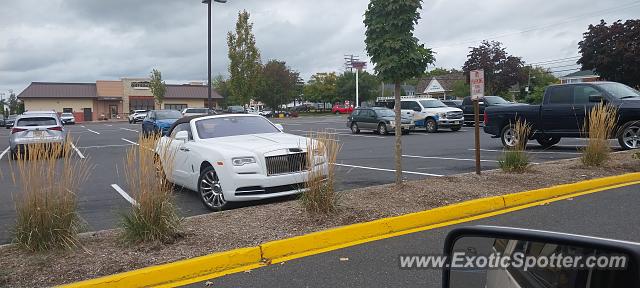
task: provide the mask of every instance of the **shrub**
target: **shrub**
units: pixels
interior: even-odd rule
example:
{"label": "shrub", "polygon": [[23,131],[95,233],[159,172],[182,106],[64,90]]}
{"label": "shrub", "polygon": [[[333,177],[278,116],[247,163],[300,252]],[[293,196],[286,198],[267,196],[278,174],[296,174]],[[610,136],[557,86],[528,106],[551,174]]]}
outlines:
{"label": "shrub", "polygon": [[[156,151],[155,147],[159,138],[155,134],[148,137],[140,136],[138,144],[128,150],[125,159],[125,172],[128,189],[136,203],[132,206],[130,211],[122,216],[122,226],[124,230],[122,237],[126,242],[133,243],[158,241],[165,243],[173,241],[180,236],[179,228],[182,220],[178,215],[172,200],[173,185],[166,180],[164,173],[171,173],[172,169],[173,158],[175,151],[170,151],[167,144],[161,151]],[[165,169],[162,169],[161,159],[165,161]]]}
{"label": "shrub", "polygon": [[532,127],[525,120],[523,121],[517,120],[514,126],[514,131],[517,141],[515,147],[504,151],[502,156],[498,163],[500,168],[505,172],[523,172],[529,167],[529,158],[525,151],[528,138]]}
{"label": "shrub", "polygon": [[616,126],[617,118],[617,109],[615,106],[607,105],[600,103],[592,108],[587,117],[588,120],[583,127],[583,133],[588,136],[588,144],[582,151],[582,155],[581,160],[584,165],[589,166],[598,166],[602,165],[608,160],[610,151],[609,139],[613,134]]}
{"label": "shrub", "polygon": [[56,145],[48,144],[31,144],[23,151],[19,151],[16,160],[10,161],[11,173],[14,183],[19,183],[20,195],[15,195],[16,223],[14,234],[14,241],[21,247],[30,251],[40,251],[58,248],[70,249],[80,245],[76,235],[84,228],[84,223],[77,211],[77,193],[79,186],[87,180],[90,171],[86,159],[79,159],[72,157],[74,153],[71,137],[65,144]]}
{"label": "shrub", "polygon": [[[336,134],[325,131],[321,132],[312,133],[308,137],[312,140],[307,142],[307,165],[309,165],[309,175],[305,181],[304,185],[306,190],[300,197],[301,202],[306,211],[312,214],[328,214],[337,210],[338,202],[338,196],[334,189],[335,179],[335,162],[341,147],[336,138]],[[319,165],[314,165],[322,161],[328,166],[326,170]]]}

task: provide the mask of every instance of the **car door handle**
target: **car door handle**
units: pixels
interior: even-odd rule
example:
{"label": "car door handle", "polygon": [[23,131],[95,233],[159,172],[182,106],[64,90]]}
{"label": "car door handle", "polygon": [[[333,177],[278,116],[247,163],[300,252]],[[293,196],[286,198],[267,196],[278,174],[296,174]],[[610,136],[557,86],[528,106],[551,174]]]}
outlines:
{"label": "car door handle", "polygon": [[180,147],[179,150],[182,151],[186,152],[190,151],[190,149],[185,147]]}

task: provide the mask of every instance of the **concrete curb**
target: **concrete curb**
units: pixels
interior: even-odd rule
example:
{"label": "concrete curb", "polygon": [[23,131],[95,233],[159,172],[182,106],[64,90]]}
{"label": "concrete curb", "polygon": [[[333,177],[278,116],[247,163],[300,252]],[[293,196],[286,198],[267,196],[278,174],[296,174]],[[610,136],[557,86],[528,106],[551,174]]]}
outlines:
{"label": "concrete curb", "polygon": [[437,224],[512,208],[546,200],[552,201],[556,198],[572,194],[628,183],[640,181],[640,172],[607,177],[499,196],[477,199],[419,212],[340,227],[299,236],[265,243],[258,246],[238,249],[141,269],[70,284],[62,287],[143,287],[165,285],[195,278],[207,279],[203,276],[224,275],[224,271],[235,270],[244,266],[254,266],[267,263],[274,259],[285,258],[298,254],[303,254],[373,238]]}

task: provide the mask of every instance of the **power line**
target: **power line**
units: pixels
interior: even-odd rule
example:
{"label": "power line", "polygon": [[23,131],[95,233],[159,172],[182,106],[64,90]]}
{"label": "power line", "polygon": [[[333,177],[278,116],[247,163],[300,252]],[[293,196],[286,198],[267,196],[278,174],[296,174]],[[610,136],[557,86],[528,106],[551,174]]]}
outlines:
{"label": "power line", "polygon": [[563,58],[549,60],[543,61],[533,62],[527,64],[531,65],[544,65],[558,63],[572,61],[578,60],[581,56],[575,56],[571,57]]}
{"label": "power line", "polygon": [[541,25],[533,26],[517,31],[499,34],[495,34],[487,36],[481,39],[468,40],[457,42],[450,44],[433,47],[433,49],[448,47],[452,47],[475,43],[479,41],[494,39],[509,36],[526,33],[538,30],[543,30],[549,28],[555,27],[560,25],[572,22],[577,20],[581,20],[585,17],[592,16],[607,14],[618,10],[627,9],[634,6],[640,5],[640,1],[634,1],[629,3],[623,4],[619,6],[601,10],[586,13],[567,18],[563,21]]}

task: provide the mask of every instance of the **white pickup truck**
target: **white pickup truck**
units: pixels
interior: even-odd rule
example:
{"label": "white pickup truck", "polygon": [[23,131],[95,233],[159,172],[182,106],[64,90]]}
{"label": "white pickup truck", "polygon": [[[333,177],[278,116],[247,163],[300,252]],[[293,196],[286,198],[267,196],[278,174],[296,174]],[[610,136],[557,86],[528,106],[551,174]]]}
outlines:
{"label": "white pickup truck", "polygon": [[[434,98],[401,96],[401,112],[403,117],[408,117],[413,119],[416,128],[421,127],[425,127],[427,132],[432,133],[436,132],[441,128],[448,128],[454,131],[460,130],[464,122],[464,118],[463,111],[458,108],[448,106],[439,100]],[[382,102],[386,106],[393,109],[394,105],[392,97],[378,97],[377,104]]]}

